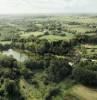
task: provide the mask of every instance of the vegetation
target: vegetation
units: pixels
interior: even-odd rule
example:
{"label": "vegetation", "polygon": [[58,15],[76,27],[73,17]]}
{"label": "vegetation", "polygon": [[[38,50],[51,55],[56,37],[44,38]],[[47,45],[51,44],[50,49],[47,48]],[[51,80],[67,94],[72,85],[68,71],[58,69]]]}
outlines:
{"label": "vegetation", "polygon": [[97,90],[96,92],[97,84],[97,26],[95,22],[97,21],[97,17],[95,16],[81,16],[83,15],[77,16],[33,16],[33,17],[29,15],[30,16],[23,16],[19,17],[19,16],[0,17],[0,100],[72,100],[97,100]]}

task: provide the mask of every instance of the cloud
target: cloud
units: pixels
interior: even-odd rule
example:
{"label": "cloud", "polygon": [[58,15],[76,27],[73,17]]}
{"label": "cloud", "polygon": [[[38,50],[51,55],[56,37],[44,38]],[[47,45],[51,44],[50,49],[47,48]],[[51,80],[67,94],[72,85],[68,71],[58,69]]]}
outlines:
{"label": "cloud", "polygon": [[0,0],[0,14],[14,14],[29,13],[35,14],[46,13],[87,13],[91,12],[89,13],[93,13],[97,12],[97,1],[95,0],[87,0],[89,1],[85,0]]}

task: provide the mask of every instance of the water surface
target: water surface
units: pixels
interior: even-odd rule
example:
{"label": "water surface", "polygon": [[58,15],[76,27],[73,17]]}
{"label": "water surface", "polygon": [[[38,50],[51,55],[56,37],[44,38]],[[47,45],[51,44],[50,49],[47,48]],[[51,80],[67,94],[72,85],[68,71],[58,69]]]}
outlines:
{"label": "water surface", "polygon": [[6,51],[3,51],[3,54],[9,56],[13,56],[13,58],[14,58],[18,61],[22,62],[28,59],[28,56],[25,54],[18,51],[12,50],[14,49],[10,49]]}

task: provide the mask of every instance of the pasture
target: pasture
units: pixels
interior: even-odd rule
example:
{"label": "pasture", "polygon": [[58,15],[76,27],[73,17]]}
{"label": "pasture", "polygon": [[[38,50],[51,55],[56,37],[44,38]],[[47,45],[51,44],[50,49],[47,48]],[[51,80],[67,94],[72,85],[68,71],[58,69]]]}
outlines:
{"label": "pasture", "polygon": [[45,35],[39,38],[40,39],[47,39],[49,41],[56,41],[61,40],[68,41],[74,38],[74,35],[71,33],[66,33],[65,32],[66,36],[62,36],[54,35]]}
{"label": "pasture", "polygon": [[73,94],[79,97],[80,99],[81,100],[97,100],[97,93],[96,89],[92,89],[84,86],[82,85],[75,85],[72,89],[72,94]]}
{"label": "pasture", "polygon": [[26,38],[27,38],[31,36],[35,36],[35,37],[45,34],[42,32],[25,32],[23,33],[19,36]]}

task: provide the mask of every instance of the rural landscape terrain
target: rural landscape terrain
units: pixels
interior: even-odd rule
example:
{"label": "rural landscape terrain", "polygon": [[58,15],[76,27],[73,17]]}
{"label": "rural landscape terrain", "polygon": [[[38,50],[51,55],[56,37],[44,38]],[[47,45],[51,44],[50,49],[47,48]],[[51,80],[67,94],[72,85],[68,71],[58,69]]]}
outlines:
{"label": "rural landscape terrain", "polygon": [[1,15],[0,18],[0,100],[97,100],[97,15],[90,15],[64,15],[56,16],[58,15],[52,16],[45,16],[23,15],[12,15],[14,16],[7,15],[5,16]]}

